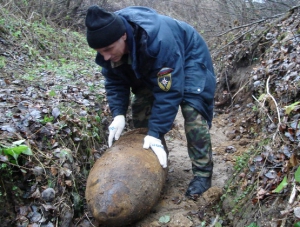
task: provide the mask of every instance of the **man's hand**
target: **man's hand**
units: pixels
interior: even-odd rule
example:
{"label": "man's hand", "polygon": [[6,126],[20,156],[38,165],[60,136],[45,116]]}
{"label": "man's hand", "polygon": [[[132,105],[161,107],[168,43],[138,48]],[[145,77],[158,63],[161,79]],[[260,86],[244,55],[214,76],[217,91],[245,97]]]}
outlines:
{"label": "man's hand", "polygon": [[112,123],[110,124],[109,129],[108,146],[111,147],[113,142],[113,139],[118,140],[125,126],[125,119],[124,115],[117,115],[114,119]]}
{"label": "man's hand", "polygon": [[159,161],[163,168],[166,168],[167,166],[167,155],[161,142],[161,140],[151,136],[147,135],[144,139],[144,143],[143,148],[147,149],[151,148],[156,155],[159,160]]}

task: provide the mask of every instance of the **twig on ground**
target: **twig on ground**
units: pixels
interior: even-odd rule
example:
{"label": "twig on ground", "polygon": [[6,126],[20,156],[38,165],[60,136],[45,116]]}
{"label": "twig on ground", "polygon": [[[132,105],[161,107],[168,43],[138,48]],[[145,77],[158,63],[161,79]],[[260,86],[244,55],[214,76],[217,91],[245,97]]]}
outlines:
{"label": "twig on ground", "polygon": [[282,221],[281,226],[279,227],[285,227],[287,217],[285,217]]}
{"label": "twig on ground", "polygon": [[275,141],[276,136],[279,131],[279,128],[281,124],[280,114],[279,112],[279,108],[277,103],[275,99],[271,94],[269,90],[269,81],[271,77],[269,76],[266,83],[267,92],[267,96],[271,98],[273,101],[276,107],[277,114],[278,120],[277,127],[276,131],[273,136],[273,141]]}
{"label": "twig on ground", "polygon": [[297,189],[296,191],[295,179],[294,182],[293,187],[290,198],[289,199],[288,203],[291,204],[294,202],[296,195]]}
{"label": "twig on ground", "polygon": [[255,102],[256,100],[262,109],[267,115],[269,119],[272,123],[274,123],[269,114],[268,114],[266,109],[260,101],[253,95],[252,96],[255,100]]}
{"label": "twig on ground", "polygon": [[276,107],[278,119],[278,127],[281,123],[280,116],[278,105],[275,99],[271,94],[269,90],[269,85],[270,75],[267,80],[266,86],[267,90],[267,94],[273,101]]}
{"label": "twig on ground", "polygon": [[291,212],[293,211],[293,209],[291,205],[294,202],[296,194],[296,185],[294,184],[289,200],[287,206],[285,210],[280,211],[280,213],[282,216],[286,215]]}
{"label": "twig on ground", "polygon": [[85,215],[92,226],[95,227],[95,225],[93,225],[93,224],[89,218],[86,212]]}
{"label": "twig on ground", "polygon": [[217,215],[213,222],[209,227],[214,227],[216,224],[219,218],[219,215]]}
{"label": "twig on ground", "polygon": [[228,92],[230,96],[231,102],[232,104],[233,98],[232,100],[232,95],[230,89],[230,87],[228,81],[228,73],[226,70],[225,72],[226,86],[227,86]]}
{"label": "twig on ground", "polygon": [[232,104],[233,102],[233,101],[236,95],[238,95],[238,93],[242,91],[245,87],[251,80],[248,80],[245,84],[241,86],[237,92],[232,96]]}

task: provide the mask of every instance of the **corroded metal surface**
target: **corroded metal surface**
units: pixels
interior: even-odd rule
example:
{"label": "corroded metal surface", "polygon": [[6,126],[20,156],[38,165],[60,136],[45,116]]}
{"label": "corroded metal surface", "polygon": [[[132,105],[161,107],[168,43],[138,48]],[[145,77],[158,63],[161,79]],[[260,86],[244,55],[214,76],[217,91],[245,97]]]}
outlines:
{"label": "corroded metal surface", "polygon": [[87,181],[86,198],[89,208],[94,216],[102,226],[124,226],[132,223],[140,219],[150,212],[153,207],[157,202],[159,198],[165,182],[166,172],[161,166],[156,156],[150,149],[146,150],[142,148],[145,135],[143,131],[139,130],[135,130],[125,134],[109,149],[95,163],[90,173]]}

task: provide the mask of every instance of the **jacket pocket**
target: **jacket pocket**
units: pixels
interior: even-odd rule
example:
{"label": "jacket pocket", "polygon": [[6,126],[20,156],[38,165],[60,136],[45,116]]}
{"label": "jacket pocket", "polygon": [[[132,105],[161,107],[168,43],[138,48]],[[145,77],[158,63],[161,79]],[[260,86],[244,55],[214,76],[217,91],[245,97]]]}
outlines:
{"label": "jacket pocket", "polygon": [[197,69],[194,69],[192,74],[186,75],[185,82],[185,86],[184,91],[185,93],[198,94],[202,93],[204,91],[206,84],[207,77],[211,75],[208,74],[211,74],[209,70],[207,69],[205,65],[201,63],[199,68],[198,66]]}

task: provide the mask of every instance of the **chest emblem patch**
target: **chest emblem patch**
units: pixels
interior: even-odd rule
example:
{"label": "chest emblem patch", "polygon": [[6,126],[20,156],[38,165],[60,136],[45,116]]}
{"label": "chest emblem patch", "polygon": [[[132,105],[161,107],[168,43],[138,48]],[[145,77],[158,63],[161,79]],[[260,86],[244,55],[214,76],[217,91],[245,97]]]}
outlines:
{"label": "chest emblem patch", "polygon": [[173,70],[174,69],[165,67],[160,70],[157,75],[158,86],[164,91],[169,91],[170,87],[171,89],[172,81],[172,77],[171,73]]}

